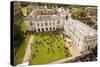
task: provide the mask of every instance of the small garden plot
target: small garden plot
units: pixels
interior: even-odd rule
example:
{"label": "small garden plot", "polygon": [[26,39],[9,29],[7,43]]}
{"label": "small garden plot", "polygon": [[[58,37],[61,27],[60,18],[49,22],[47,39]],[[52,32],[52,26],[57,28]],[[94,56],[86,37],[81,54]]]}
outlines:
{"label": "small garden plot", "polygon": [[28,8],[27,7],[23,7],[21,8],[24,15],[26,14],[27,16],[27,12]]}
{"label": "small garden plot", "polygon": [[71,56],[67,47],[65,47],[65,44],[63,38],[61,38],[60,33],[56,32],[45,32],[41,33],[35,33],[33,41],[33,44],[31,45],[32,47],[32,51],[29,63],[30,65],[35,64],[43,64],[50,63],[55,61],[60,60],[64,58],[70,57]]}

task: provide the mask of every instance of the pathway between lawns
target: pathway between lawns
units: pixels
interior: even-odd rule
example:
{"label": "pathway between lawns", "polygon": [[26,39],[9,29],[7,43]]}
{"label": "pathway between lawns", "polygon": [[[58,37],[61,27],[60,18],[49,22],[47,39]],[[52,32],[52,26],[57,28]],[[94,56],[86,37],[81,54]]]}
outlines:
{"label": "pathway between lawns", "polygon": [[31,34],[30,39],[28,43],[28,46],[27,46],[25,54],[23,59],[23,63],[28,62],[30,58],[31,52],[31,43],[32,45],[34,35],[32,35]]}

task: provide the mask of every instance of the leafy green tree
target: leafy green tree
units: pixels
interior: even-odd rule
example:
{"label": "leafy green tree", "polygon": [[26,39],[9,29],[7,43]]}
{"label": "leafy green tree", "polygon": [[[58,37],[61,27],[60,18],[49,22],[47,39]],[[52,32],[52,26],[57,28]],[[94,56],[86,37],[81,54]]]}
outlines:
{"label": "leafy green tree", "polygon": [[13,44],[14,42],[14,47],[18,47],[20,43],[21,43],[24,38],[26,31],[24,22],[20,21],[22,22],[17,22],[13,24],[13,37],[14,41]]}

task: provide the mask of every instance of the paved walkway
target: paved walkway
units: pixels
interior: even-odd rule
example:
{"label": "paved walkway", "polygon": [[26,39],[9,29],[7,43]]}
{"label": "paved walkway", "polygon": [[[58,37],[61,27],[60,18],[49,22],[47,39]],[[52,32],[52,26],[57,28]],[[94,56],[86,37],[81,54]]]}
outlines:
{"label": "paved walkway", "polygon": [[65,61],[70,60],[75,58],[77,56],[73,56],[71,57],[62,59],[54,62],[48,64],[59,64]]}
{"label": "paved walkway", "polygon": [[80,56],[81,55],[80,52],[75,45],[71,45],[70,47],[68,43],[66,43],[67,48],[68,46],[69,51],[70,52],[72,56]]}
{"label": "paved walkway", "polygon": [[33,41],[33,37],[35,36],[31,35],[30,38],[29,42],[28,43],[28,44],[25,55],[23,59],[23,63],[28,62],[30,58],[31,52],[31,45]]}

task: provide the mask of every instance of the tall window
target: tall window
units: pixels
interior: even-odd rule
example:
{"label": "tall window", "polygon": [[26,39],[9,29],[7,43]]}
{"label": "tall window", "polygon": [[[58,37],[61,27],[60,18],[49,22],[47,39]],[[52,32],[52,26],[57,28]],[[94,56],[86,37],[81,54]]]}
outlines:
{"label": "tall window", "polygon": [[51,22],[49,23],[50,25],[51,27]]}
{"label": "tall window", "polygon": [[37,26],[39,26],[39,23],[37,23]]}
{"label": "tall window", "polygon": [[48,24],[46,21],[45,23],[46,27]]}
{"label": "tall window", "polygon": [[53,25],[55,25],[55,22],[53,22]]}
{"label": "tall window", "polygon": [[55,30],[55,27],[53,27],[53,30]]}
{"label": "tall window", "polygon": [[41,23],[41,26],[43,26],[43,23]]}

